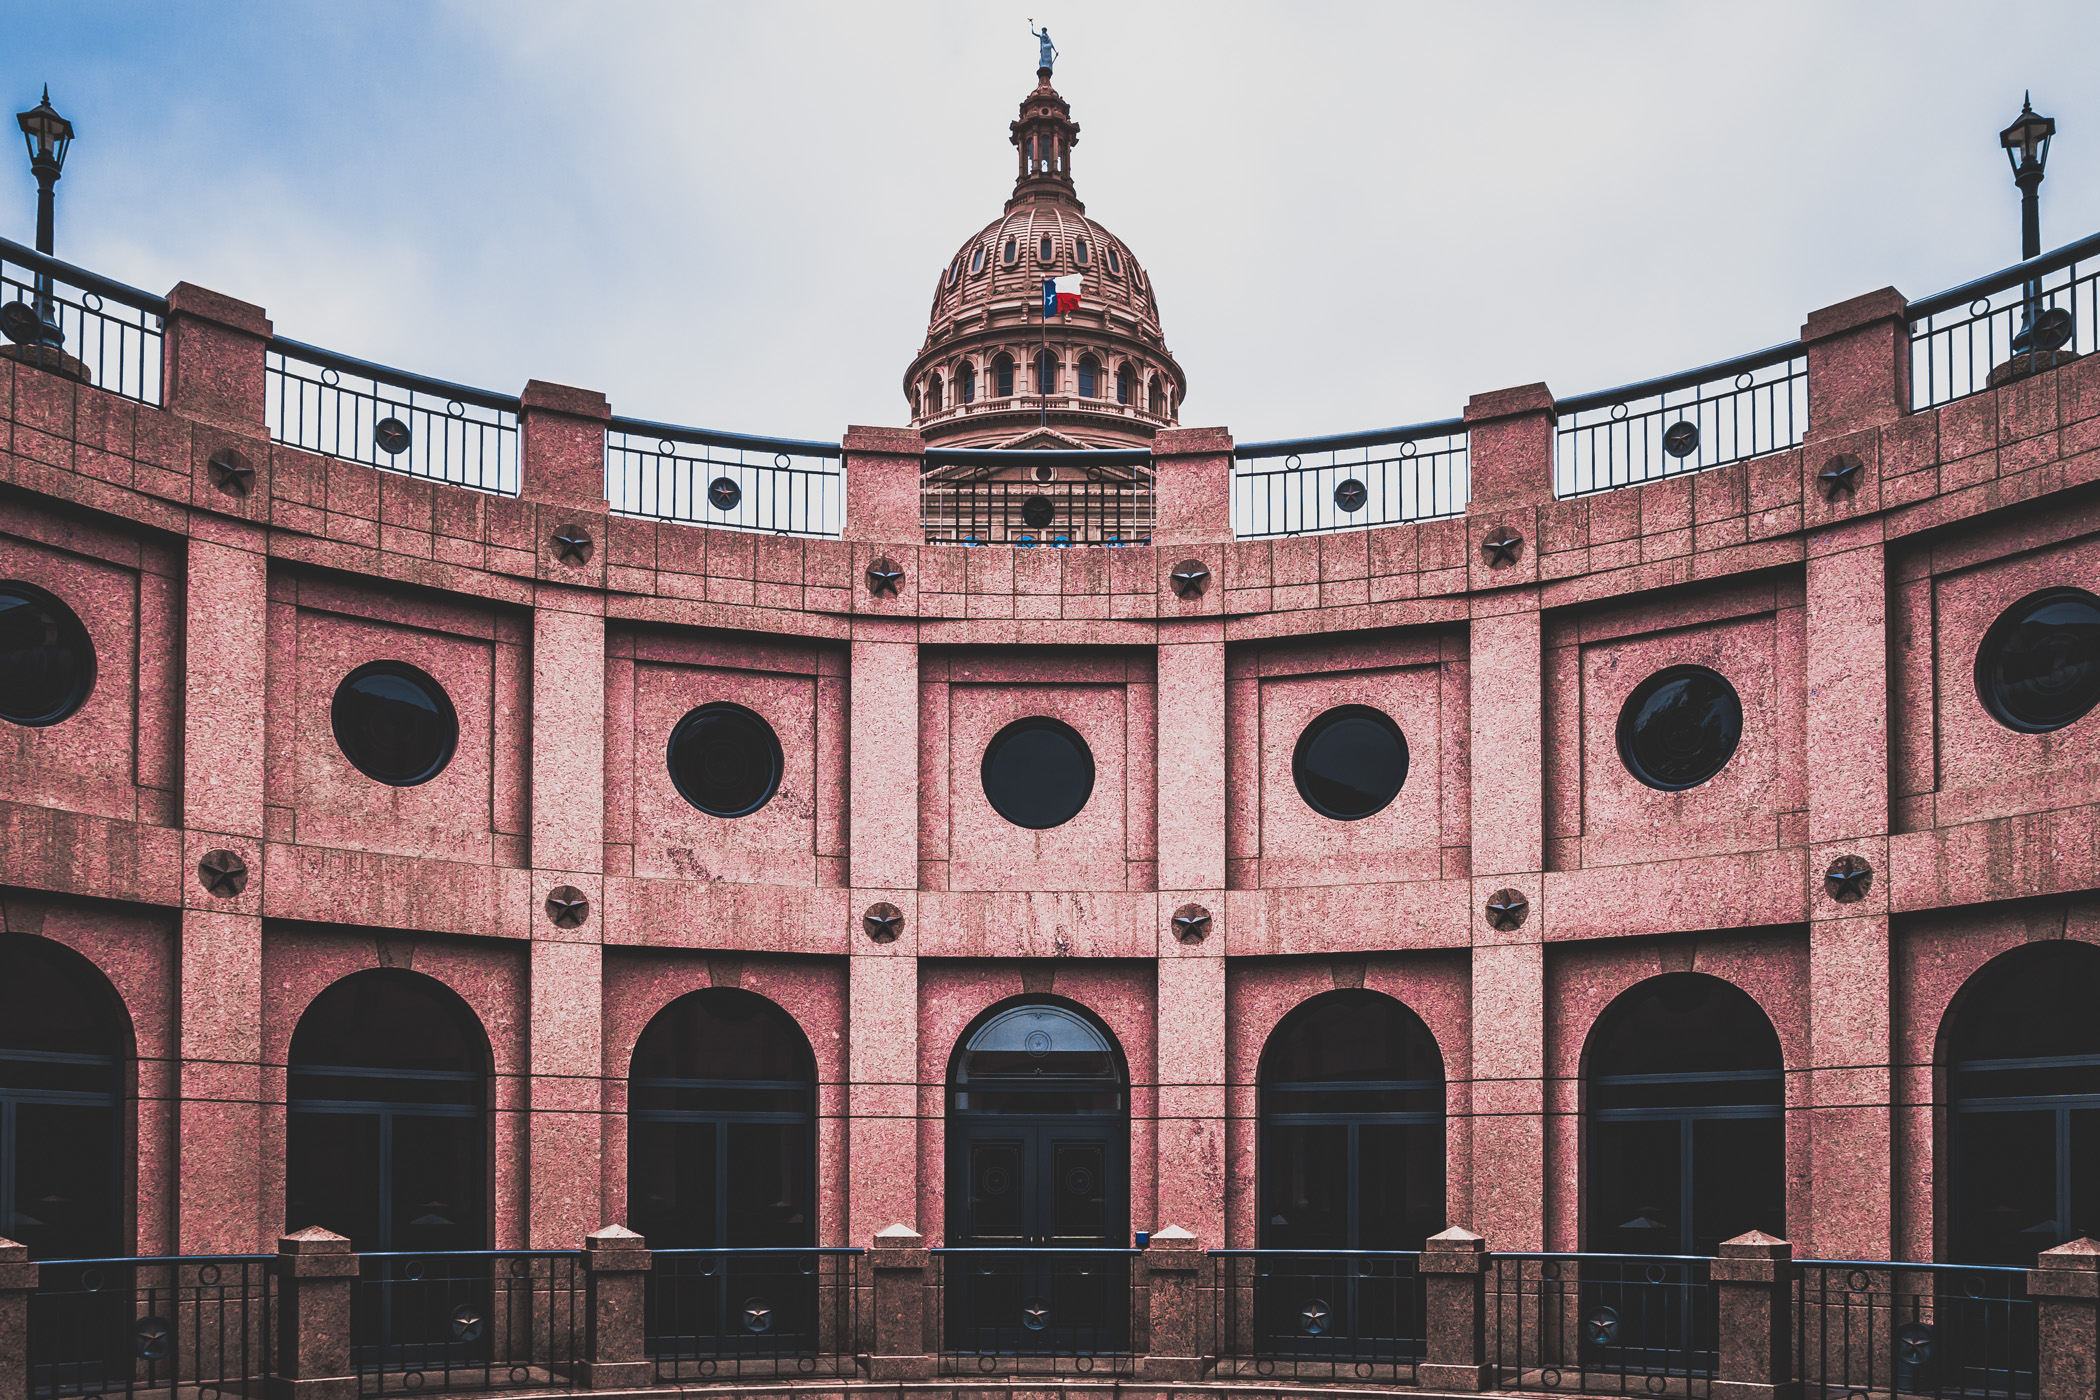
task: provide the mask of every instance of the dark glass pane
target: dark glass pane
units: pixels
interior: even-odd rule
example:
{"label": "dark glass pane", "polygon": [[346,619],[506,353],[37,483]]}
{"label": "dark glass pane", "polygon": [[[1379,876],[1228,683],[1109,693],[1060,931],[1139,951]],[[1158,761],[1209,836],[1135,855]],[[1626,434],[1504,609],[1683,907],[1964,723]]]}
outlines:
{"label": "dark glass pane", "polygon": [[769,724],[750,710],[728,702],[716,702],[693,709],[676,726],[667,745],[667,762],[671,778],[681,795],[696,808],[711,815],[733,819],[761,809],[778,790],[784,762],[779,741]]}
{"label": "dark glass pane", "polygon": [[1309,724],[1299,738],[1293,754],[1293,777],[1301,797],[1320,814],[1339,820],[1359,820],[1384,809],[1400,791],[1408,771],[1407,745],[1397,725],[1385,714],[1368,706],[1346,705],[1327,711]]}
{"label": "dark glass pane", "polygon": [[[1961,990],[1951,1058],[1955,1062],[2100,1056],[2100,1018],[2091,1013],[2100,1000],[2100,949],[2069,939],[2026,944],[1991,961]],[[2038,1092],[2009,1086],[2005,1079],[1986,1080],[1992,1094]],[[2074,1090],[2051,1088],[2041,1092],[2092,1092],[2082,1087]],[[2084,1085],[2091,1082],[2081,1077],[2060,1083]]]}
{"label": "dark glass pane", "polygon": [[1345,1124],[1317,1125],[1270,1125],[1264,1132],[1264,1150],[1261,1162],[1262,1244],[1266,1249],[1348,1249],[1349,1169],[1348,1128]]}
{"label": "dark glass pane", "polygon": [[715,1123],[668,1123],[629,1119],[628,1215],[631,1226],[657,1248],[718,1248]]}
{"label": "dark glass pane", "polygon": [[294,1111],[288,1115],[286,1168],[287,1188],[285,1227],[288,1233],[316,1225],[349,1238],[355,1250],[385,1249],[381,1218],[380,1116],[374,1113],[330,1114]]}
{"label": "dark glass pane", "polygon": [[[1391,998],[1372,991],[1344,991],[1318,997],[1296,1010],[1273,1034],[1264,1052],[1261,1072],[1263,1085],[1360,1080],[1385,1081],[1444,1081],[1443,1061],[1433,1038],[1415,1013]],[[1440,1090],[1434,1106],[1441,1108]]]}
{"label": "dark glass pane", "polygon": [[1419,1249],[1426,1233],[1442,1228],[1440,1223],[1423,1231],[1424,1217],[1430,1213],[1442,1214],[1441,1153],[1433,1207],[1428,1199],[1427,1182],[1417,1180],[1418,1155],[1410,1152],[1411,1140],[1440,1135],[1425,1127],[1367,1122],[1358,1127],[1356,1174],[1357,1192],[1357,1225],[1352,1248],[1388,1250]]}
{"label": "dark glass pane", "polygon": [[359,666],[339,684],[331,707],[332,731],[343,754],[362,772],[377,781],[396,786],[413,786],[430,780],[444,770],[453,755],[458,737],[457,718],[449,698],[437,681],[419,669],[402,662],[382,661]]}
{"label": "dark glass pane", "polygon": [[1070,820],[1082,810],[1091,794],[1096,772],[1090,750],[1075,730],[1058,720],[1040,716],[1018,720],[1002,729],[988,746],[981,764],[981,778],[988,801],[1001,816],[1019,827],[1049,830]]}
{"label": "dark glass pane", "polygon": [[1052,1243],[1077,1244],[1097,1244],[1106,1241],[1107,1201],[1106,1154],[1100,1142],[1058,1142],[1053,1144],[1049,1186],[1052,1201],[1050,1234]]}
{"label": "dark glass pane", "polygon": [[1022,1171],[1022,1144],[1017,1141],[975,1141],[968,1147],[968,1218],[970,1235],[975,1242],[1020,1242],[1024,1227],[1024,1183]]}
{"label": "dark glass pane", "polygon": [[1777,1106],[1783,1102],[1784,1090],[1783,1073],[1777,1070],[1766,1072],[1744,1072],[1728,1075],[1661,1075],[1630,1082],[1597,1081],[1592,1084],[1591,1107],[1599,1109],[1642,1108],[1693,1108],[1757,1105]]}
{"label": "dark glass pane", "polygon": [[64,603],[39,588],[21,582],[0,582],[0,718],[30,727],[54,724],[74,714],[90,696],[97,673],[93,645],[77,616]]}
{"label": "dark glass pane", "polygon": [[807,1124],[733,1123],[727,1125],[726,1199],[727,1245],[733,1248],[803,1245],[813,1242],[810,1179],[811,1140]]}
{"label": "dark glass pane", "polygon": [[1685,1231],[1681,1199],[1680,1120],[1668,1119],[1653,1121],[1591,1122],[1586,1166],[1590,1198],[1588,1250],[1603,1253],[1668,1254],[1683,1252]]}
{"label": "dark glass pane", "polygon": [[2006,726],[2025,732],[2049,732],[2071,724],[2089,712],[2100,698],[2100,598],[2078,588],[2054,588],[2033,594],[2010,607],[1996,620],[1979,649],[1974,672],[1979,696],[1987,709]]}
{"label": "dark glass pane", "polygon": [[1954,1122],[1956,1226],[1960,1262],[2032,1267],[2035,1254],[2062,1242],[2065,1235],[2056,1213],[2056,1112],[2052,1109],[2025,1111],[1956,1113]]}
{"label": "dark glass pane", "polygon": [[1048,262],[1053,258],[1053,243],[1050,236],[1046,235],[1041,238],[1039,252],[1041,260]]}
{"label": "dark glass pane", "polygon": [[[1590,1071],[1595,1076],[1675,1074],[1781,1070],[1783,1066],[1777,1034],[1759,1004],[1734,985],[1702,973],[1670,973],[1646,980],[1617,999],[1601,1021],[1590,1051]],[[1747,1080],[1740,1097],[1721,1101],[1779,1104],[1784,1090],[1777,1080]],[[1684,1091],[1695,1096],[1707,1092],[1695,1084]],[[1610,1107],[1611,1102],[1596,1102],[1593,1107]],[[1705,1102],[1697,1097],[1679,1102]]]}
{"label": "dark glass pane", "polygon": [[[379,969],[354,974],[331,985],[306,1009],[295,1031],[289,1056],[295,1076],[305,1067],[348,1066],[403,1070],[486,1073],[487,1053],[477,1018],[455,995],[431,978],[400,970]],[[387,1101],[397,1092],[417,1092],[398,1088],[400,1082],[381,1079],[355,1081],[345,1078],[332,1083],[342,1096]],[[366,1087],[350,1093],[352,1083],[361,1083]],[[469,1102],[479,1102],[478,1087]]]}
{"label": "dark glass pane", "polygon": [[740,1081],[811,1081],[814,1075],[810,1049],[798,1025],[778,1005],[752,992],[724,986],[692,993],[677,999],[652,1019],[636,1046],[632,1067],[635,1077]]}
{"label": "dark glass pane", "polygon": [[1692,1207],[1690,1254],[1716,1256],[1720,1242],[1754,1229],[1785,1238],[1784,1165],[1784,1123],[1779,1117],[1752,1119],[1707,1119],[1693,1122]]}
{"label": "dark glass pane", "polygon": [[482,1203],[482,1123],[478,1117],[430,1117],[402,1114],[392,1118],[391,1189],[391,1249],[418,1251],[472,1250],[486,1248],[486,1228]]}
{"label": "dark glass pane", "polygon": [[1718,773],[1733,755],[1741,736],[1743,716],[1739,697],[1727,680],[1713,671],[1697,666],[1678,666],[1655,673],[1634,690],[1622,708],[1617,727],[1618,748],[1623,762],[1640,782],[1661,790],[1679,790],[1698,785]]}
{"label": "dark glass pane", "polygon": [[2068,1112],[2068,1175],[2064,1186],[2068,1209],[2064,1237],[2070,1239],[2100,1237],[2100,1109],[2075,1109]]}
{"label": "dark glass pane", "polygon": [[118,1126],[115,1107],[20,1103],[15,1106],[13,1153],[14,1181],[13,1217],[4,1233],[27,1247],[33,1258],[105,1258],[120,1254],[118,1188]]}

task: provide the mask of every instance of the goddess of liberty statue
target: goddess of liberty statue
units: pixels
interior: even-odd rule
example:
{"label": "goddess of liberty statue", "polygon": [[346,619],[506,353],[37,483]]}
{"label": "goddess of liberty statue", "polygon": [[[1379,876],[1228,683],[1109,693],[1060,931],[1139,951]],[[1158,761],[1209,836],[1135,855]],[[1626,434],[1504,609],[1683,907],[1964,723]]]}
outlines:
{"label": "goddess of liberty statue", "polygon": [[1039,39],[1039,69],[1046,72],[1052,69],[1057,52],[1052,42],[1047,26],[1039,32],[1029,20],[1031,35]]}

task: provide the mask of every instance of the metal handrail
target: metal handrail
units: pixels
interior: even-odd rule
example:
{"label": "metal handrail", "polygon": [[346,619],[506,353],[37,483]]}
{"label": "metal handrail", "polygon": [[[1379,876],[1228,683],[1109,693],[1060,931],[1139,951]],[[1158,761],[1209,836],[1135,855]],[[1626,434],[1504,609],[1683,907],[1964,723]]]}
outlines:
{"label": "metal handrail", "polygon": [[835,1246],[748,1246],[744,1247],[680,1247],[652,1249],[651,1254],[688,1256],[697,1255],[809,1254],[858,1255],[867,1253],[864,1247]]}
{"label": "metal handrail", "polygon": [[286,338],[274,336],[266,344],[266,351],[274,351],[326,369],[345,371],[382,383],[499,411],[521,412],[520,396],[501,394],[394,368]]}
{"label": "metal handrail", "polygon": [[2014,287],[2093,256],[2100,255],[2100,233],[2095,233],[2046,253],[1936,294],[1908,302],[1905,310],[1906,318],[1915,321],[1964,306],[1992,293]]}
{"label": "metal handrail", "polygon": [[1234,459],[1241,460],[1297,455],[1325,451],[1338,451],[1432,437],[1459,435],[1466,431],[1466,422],[1463,416],[1419,424],[1317,437],[1239,444],[1233,448]]}
{"label": "metal handrail", "polygon": [[1555,413],[1576,413],[1666,393],[1768,367],[1799,356],[1802,348],[1799,338],[1742,355],[1648,380],[1580,395],[1554,399]]}
{"label": "metal handrail", "polygon": [[1307,1255],[1351,1257],[1397,1257],[1412,1258],[1419,1257],[1421,1250],[1389,1250],[1333,1248],[1227,1248],[1205,1250],[1206,1255],[1223,1257],[1243,1257],[1269,1255]]}
{"label": "metal handrail", "polygon": [[669,424],[635,418],[615,416],[607,422],[607,431],[652,436],[672,441],[740,450],[761,451],[830,458],[842,456],[841,443],[778,438]]}
{"label": "metal handrail", "polygon": [[128,1266],[206,1262],[265,1261],[281,1257],[273,1253],[257,1253],[251,1254],[230,1253],[226,1254],[211,1254],[160,1256],[123,1256],[100,1258],[37,1259],[28,1261],[41,1267],[70,1266]]}
{"label": "metal handrail", "polygon": [[99,295],[113,297],[139,310],[163,316],[170,314],[166,297],[147,292],[61,260],[5,238],[0,238],[0,255],[6,259]]}

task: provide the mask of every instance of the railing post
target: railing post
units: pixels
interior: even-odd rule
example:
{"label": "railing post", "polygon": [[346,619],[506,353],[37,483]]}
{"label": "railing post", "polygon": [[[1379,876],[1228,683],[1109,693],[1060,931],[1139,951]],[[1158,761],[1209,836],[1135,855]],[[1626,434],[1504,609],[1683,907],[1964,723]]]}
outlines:
{"label": "railing post", "polygon": [[527,383],[520,399],[520,494],[523,499],[603,513],[609,509],[605,491],[605,434],[611,406],[602,393],[533,379]]}
{"label": "railing post", "polygon": [[0,1400],[21,1400],[28,1395],[28,1303],[39,1284],[39,1264],[29,1260],[27,1246],[0,1236]]}
{"label": "railing post", "polygon": [[167,295],[169,310],[163,338],[163,397],[166,407],[178,415],[260,437],[265,437],[265,346],[274,329],[263,308],[187,283],[178,283]]}
{"label": "railing post", "polygon": [[1793,1400],[1800,1388],[1792,1373],[1792,1321],[1789,1310],[1793,1277],[1791,1243],[1755,1230],[1721,1243],[1718,1256],[1710,1266],[1709,1279],[1715,1291],[1718,1320],[1718,1372],[1712,1383],[1713,1400]]}
{"label": "railing post", "polygon": [[921,434],[907,429],[849,426],[842,441],[841,467],[845,494],[842,539],[892,544],[914,544],[924,539],[920,496],[925,447]]}
{"label": "railing post", "polygon": [[643,1236],[614,1223],[586,1235],[583,1261],[586,1274],[584,1357],[580,1367],[582,1388],[592,1391],[643,1388],[652,1378],[652,1364],[644,1354],[644,1306],[645,1274],[651,1270],[653,1257]]}
{"label": "railing post", "polygon": [[[1153,448],[1155,511],[1152,541],[1161,548],[1223,543],[1232,541],[1231,500],[1233,438],[1225,428],[1162,429],[1156,436]],[[1211,590],[1222,597],[1222,583]],[[1209,561],[1215,571],[1220,561]]]}
{"label": "railing post", "polygon": [[1148,1310],[1147,1349],[1138,1373],[1147,1380],[1190,1381],[1199,1379],[1202,1351],[1199,1272],[1206,1259],[1195,1235],[1177,1225],[1153,1232],[1148,1248],[1139,1259],[1145,1274]]}
{"label": "railing post", "polygon": [[279,1335],[274,1371],[268,1383],[269,1400],[355,1400],[360,1385],[352,1361],[352,1298],[360,1264],[348,1238],[311,1226],[280,1238],[275,1266],[279,1281],[278,1312]]}
{"label": "railing post", "polygon": [[[1910,345],[1906,298],[1891,286],[1810,313],[1800,332],[1807,360],[1809,422],[1804,441],[1812,443],[1890,422],[1911,411]],[[1854,497],[1865,492],[1862,482]]]}
{"label": "railing post", "polygon": [[2038,1344],[2036,1400],[2091,1400],[2100,1390],[2100,1364],[2096,1364],[2096,1351],[2100,1351],[2100,1242],[2083,1237],[2039,1254],[2027,1278],[2027,1293],[2036,1310]]}
{"label": "railing post", "polygon": [[[1470,482],[1468,516],[1546,504],[1553,499],[1556,413],[1553,396],[1545,384],[1539,383],[1472,395],[1465,407]],[[1536,543],[1525,530],[1527,548],[1518,556],[1518,567],[1497,574],[1497,585],[1535,578]],[[1505,523],[1499,517],[1472,521],[1476,525]],[[1528,557],[1535,566],[1527,573],[1522,567]]]}
{"label": "railing post", "polygon": [[1426,1302],[1426,1335],[1424,1339],[1424,1361],[1418,1369],[1418,1384],[1425,1390],[1481,1391],[1491,1387],[1491,1369],[1486,1360],[1485,1281],[1489,1261],[1486,1242],[1481,1236],[1455,1226],[1427,1240],[1417,1262]]}
{"label": "railing post", "polygon": [[877,1381],[929,1379],[934,1370],[926,1339],[925,1299],[930,1256],[919,1233],[900,1223],[876,1233],[866,1257],[873,1275],[872,1322],[873,1337],[870,1352],[870,1379]]}

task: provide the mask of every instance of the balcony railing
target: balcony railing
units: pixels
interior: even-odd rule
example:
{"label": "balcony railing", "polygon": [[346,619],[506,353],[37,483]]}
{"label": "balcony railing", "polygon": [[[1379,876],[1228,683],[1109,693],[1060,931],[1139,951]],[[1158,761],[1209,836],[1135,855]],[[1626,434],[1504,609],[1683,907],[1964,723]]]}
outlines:
{"label": "balcony railing", "polygon": [[1415,1252],[1349,1251],[1213,1250],[1211,1335],[1214,1340],[1215,1374],[1221,1378],[1269,1378],[1415,1384],[1427,1334],[1425,1298],[1417,1271],[1420,1256]]}
{"label": "balcony railing", "polygon": [[1904,1395],[2024,1400],[2037,1394],[2038,1343],[2034,1307],[2026,1295],[2027,1271],[2015,1268],[1805,1260],[1796,1264],[1793,1357],[1805,1400]]}
{"label": "balcony railing", "polygon": [[1489,1262],[1485,1322],[1495,1390],[1708,1397],[1717,1367],[1718,1315],[1709,1273],[1712,1260],[1702,1257],[1532,1253],[1496,1253]]}
{"label": "balcony railing", "polygon": [[511,496],[519,493],[518,399],[393,369],[279,337],[268,342],[265,353],[265,421],[275,442],[420,478]]}
{"label": "balcony railing", "polygon": [[1132,1286],[1137,1249],[1074,1248],[994,1249],[932,1249],[931,1253],[938,1371],[941,1376],[1132,1375],[1137,1293]]}
{"label": "balcony railing", "polygon": [[1463,513],[1470,495],[1469,440],[1462,420],[1451,419],[1409,427],[1338,436],[1236,446],[1231,507],[1234,536],[1245,539],[1320,533],[1441,518]]}
{"label": "balcony railing", "polygon": [[[925,454],[927,474],[921,485],[922,521],[927,542],[1029,546],[1129,545],[1150,543],[1156,514],[1150,453],[1142,450],[1086,450],[1062,452],[934,449]],[[991,478],[994,471],[1021,473],[1019,478]]]}
{"label": "balcony railing", "polygon": [[1805,355],[1797,341],[1662,378],[1557,401],[1555,496],[1565,499],[1698,471],[1792,448],[1800,443],[1808,426],[1808,381]]}
{"label": "balcony railing", "polygon": [[839,537],[844,520],[844,478],[838,444],[756,437],[614,417],[606,433],[606,495],[615,513],[721,528],[799,536]]}
{"label": "balcony railing", "polygon": [[2095,235],[1910,305],[1912,400],[1916,410],[1934,407],[2073,360],[2100,347],[2100,235]]}
{"label": "balcony railing", "polygon": [[[159,407],[163,402],[163,334],[167,300],[68,264],[11,241],[0,238],[0,330],[7,332],[8,354],[139,402]],[[53,346],[37,338],[41,324],[56,328],[60,342]]]}
{"label": "balcony railing", "polygon": [[272,1370],[276,1298],[271,1256],[187,1256],[48,1261],[39,1265],[39,1286],[28,1302],[28,1391],[35,1397],[134,1395],[145,1393],[261,1397]]}
{"label": "balcony railing", "polygon": [[579,1251],[478,1251],[450,1253],[367,1253],[359,1256],[360,1273],[351,1300],[351,1352],[363,1396],[423,1391],[512,1390],[568,1387],[583,1347],[583,1283]]}
{"label": "balcony railing", "polygon": [[644,1345],[659,1381],[670,1383],[729,1378],[854,1377],[860,1333],[856,1270],[863,1251],[856,1248],[674,1249],[656,1251],[644,1287]]}

